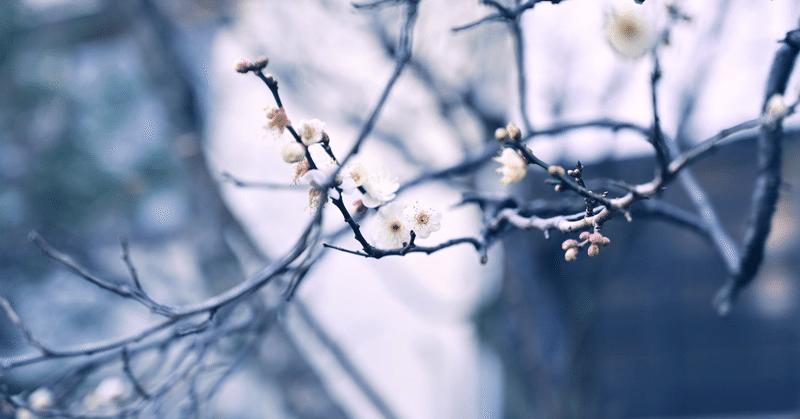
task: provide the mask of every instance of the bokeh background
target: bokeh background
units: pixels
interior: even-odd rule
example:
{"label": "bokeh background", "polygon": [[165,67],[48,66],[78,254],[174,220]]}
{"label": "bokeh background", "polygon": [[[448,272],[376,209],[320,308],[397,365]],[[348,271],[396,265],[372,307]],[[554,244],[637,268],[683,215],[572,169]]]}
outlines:
{"label": "bokeh background", "polygon": [[[127,237],[143,283],[155,299],[173,304],[194,303],[224,291],[288,249],[310,217],[304,186],[272,189],[238,187],[221,176],[288,185],[293,173],[275,151],[280,139],[267,130],[263,107],[275,104],[259,79],[232,71],[236,59],[268,56],[290,119],[323,119],[337,155],[347,151],[391,72],[401,10],[394,6],[358,11],[345,1],[9,0],[0,4],[0,291],[38,338],[52,346],[63,347],[132,334],[154,320],[144,309],[93,287],[44,256],[26,237],[31,229],[98,274],[125,279],[118,237]],[[512,233],[492,248],[486,266],[469,247],[455,247],[432,255],[368,260],[327,250],[259,347],[213,401],[217,417],[254,418],[763,418],[796,417],[800,401],[800,312],[798,308],[798,134],[796,116],[786,120],[785,182],[762,270],[726,319],[715,314],[710,301],[725,279],[723,261],[701,237],[657,220],[611,221],[603,232],[614,242],[599,258],[564,263],[560,233],[548,240],[538,231]],[[422,0],[414,36],[414,55],[359,157],[385,165],[403,181],[482,153],[496,128],[520,119],[512,43],[507,26],[494,22],[455,34],[450,30],[492,12],[475,1]],[[800,4],[790,1],[709,0],[676,2],[693,20],[673,28],[669,46],[661,50],[660,112],[665,133],[691,144],[759,114],[767,71],[779,39],[799,24]],[[603,22],[614,8],[636,7],[654,25],[665,24],[665,1],[569,1],[539,4],[524,16],[529,113],[534,127],[606,117],[650,125],[649,60],[623,61],[605,44]],[[569,166],[581,159],[588,177],[643,182],[653,175],[653,155],[644,139],[625,132],[582,130],[534,141],[530,147],[544,160]],[[492,162],[470,173],[408,189],[397,199],[430,201],[443,210],[442,228],[427,244],[478,233],[481,216],[475,207],[455,206],[468,191],[530,199],[559,199],[536,169],[520,184],[502,188]],[[742,239],[755,173],[754,132],[743,134],[693,168],[733,238]],[[0,390],[11,395],[58,384],[71,363],[59,362],[16,370],[0,377]],[[6,317],[0,318],[0,357],[32,351]],[[694,208],[678,184],[664,192],[667,199],[689,209]],[[333,211],[324,222],[331,233],[343,226]],[[786,98],[798,96],[800,76],[792,76]],[[354,249],[357,244],[345,234],[335,244]]]}

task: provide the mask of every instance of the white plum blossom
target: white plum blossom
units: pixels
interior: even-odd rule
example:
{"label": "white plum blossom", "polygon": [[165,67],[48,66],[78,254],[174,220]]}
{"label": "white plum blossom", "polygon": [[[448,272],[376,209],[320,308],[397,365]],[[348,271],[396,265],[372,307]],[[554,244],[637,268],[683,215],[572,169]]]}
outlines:
{"label": "white plum blossom", "polygon": [[279,148],[280,153],[283,160],[287,163],[295,163],[299,162],[304,159],[305,155],[305,147],[301,144],[295,141],[290,141],[282,144]]}
{"label": "white plum blossom", "polygon": [[130,388],[124,381],[117,377],[111,377],[103,379],[94,390],[84,398],[83,403],[85,409],[90,412],[94,413],[107,414],[115,411],[119,403],[129,395]]}
{"label": "white plum blossom", "polygon": [[363,186],[369,179],[371,171],[369,167],[365,163],[358,161],[349,163],[342,171],[342,175],[345,177],[349,177],[353,180],[355,187]]}
{"label": "white plum blossom", "polygon": [[[325,185],[339,166],[331,160],[326,161],[320,158],[321,163],[317,169],[307,171],[301,178],[311,186],[312,192],[316,191],[316,195],[319,195]],[[352,194],[355,187],[354,181],[348,177],[343,177],[340,172],[336,177],[334,186],[336,186],[346,194]],[[340,193],[333,187],[328,190],[328,195],[335,199],[340,199]]]}
{"label": "white plum blossom", "polygon": [[[313,169],[315,170],[310,170],[303,175],[302,180],[308,183],[312,188],[312,190],[322,191],[326,183],[330,178],[332,171],[325,169]],[[328,194],[334,199],[339,199],[339,193],[334,188],[330,188]]]}
{"label": "white plum blossom", "polygon": [[94,392],[95,395],[100,401],[105,402],[116,401],[124,397],[127,391],[127,386],[119,377],[109,377],[100,382]]}
{"label": "white plum blossom", "polygon": [[788,112],[788,108],[785,103],[783,95],[779,94],[774,94],[768,101],[765,108],[763,119],[766,126],[771,129],[774,129],[778,121],[785,117]]}
{"label": "white plum blossom", "polygon": [[406,218],[403,213],[405,207],[400,203],[396,202],[392,202],[380,208],[377,213],[378,225],[375,240],[379,247],[391,249],[400,248],[410,241],[410,229],[406,222]]}
{"label": "white plum blossom", "polygon": [[344,167],[341,173],[345,180],[349,179],[353,181],[353,186],[360,189],[363,194],[360,198],[364,206],[368,208],[374,208],[394,199],[396,195],[395,193],[399,187],[397,180],[386,171],[384,167],[378,167],[365,161],[356,160]]}
{"label": "white plum blossom", "polygon": [[325,123],[317,119],[312,119],[310,120],[300,120],[299,127],[297,132],[303,142],[306,146],[320,142],[322,140]]}
{"label": "white plum blossom", "polygon": [[633,60],[641,57],[649,50],[653,47],[655,39],[651,25],[634,10],[627,10],[625,11],[612,11],[607,19],[605,27],[605,33],[607,42],[615,52],[624,58]]}
{"label": "white plum blossom", "polygon": [[366,182],[362,184],[365,193],[362,199],[363,204],[369,208],[374,208],[395,198],[399,185],[396,178],[392,177],[384,170],[374,171],[368,178]]}
{"label": "white plum blossom", "polygon": [[40,387],[28,396],[28,401],[32,409],[37,410],[43,410],[50,409],[53,405],[53,394],[48,388],[44,387]]}
{"label": "white plum blossom", "polygon": [[518,182],[526,175],[528,166],[525,161],[516,150],[509,148],[504,148],[500,156],[492,158],[503,165],[495,171],[503,175],[500,181],[505,185]]}
{"label": "white plum blossom", "polygon": [[439,230],[441,227],[441,222],[442,214],[438,211],[430,207],[421,204],[418,200],[413,206],[407,206],[404,210],[404,214],[408,222],[409,228],[414,231],[417,237],[425,239],[429,237],[430,233]]}

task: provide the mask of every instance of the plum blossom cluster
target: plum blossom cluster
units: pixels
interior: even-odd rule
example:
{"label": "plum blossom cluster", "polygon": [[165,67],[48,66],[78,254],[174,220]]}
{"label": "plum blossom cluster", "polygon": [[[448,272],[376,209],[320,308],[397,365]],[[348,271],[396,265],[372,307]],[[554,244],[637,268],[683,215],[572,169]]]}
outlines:
{"label": "plum blossom cluster", "polygon": [[[283,107],[266,107],[265,111],[268,122],[264,128],[280,136],[287,130],[292,134],[293,138],[280,143],[277,147],[283,161],[294,165],[294,184],[302,182],[309,186],[308,208],[313,211],[324,204],[323,197],[327,196],[336,201],[351,202],[349,211],[363,216],[371,209],[377,209],[377,226],[373,235],[378,246],[390,249],[400,248],[412,244],[415,238],[428,238],[431,233],[440,229],[442,214],[432,207],[416,202],[411,206],[393,201],[399,186],[398,179],[384,168],[370,162],[356,159],[343,167],[337,162],[329,145],[330,138],[325,131],[325,123],[317,119],[303,120],[293,126]],[[520,135],[518,129],[510,123],[509,130],[518,139]],[[277,89],[277,83],[272,75],[263,78]],[[520,160],[523,167],[514,170],[526,170],[524,160]],[[517,174],[509,173],[510,178],[517,178]]]}
{"label": "plum blossom cluster", "polygon": [[412,244],[412,231],[415,237],[428,238],[431,233],[440,229],[442,214],[438,211],[417,201],[412,205],[405,205],[399,202],[392,202],[380,208],[377,214],[379,223],[376,230],[375,239],[380,246],[391,249],[404,247]]}

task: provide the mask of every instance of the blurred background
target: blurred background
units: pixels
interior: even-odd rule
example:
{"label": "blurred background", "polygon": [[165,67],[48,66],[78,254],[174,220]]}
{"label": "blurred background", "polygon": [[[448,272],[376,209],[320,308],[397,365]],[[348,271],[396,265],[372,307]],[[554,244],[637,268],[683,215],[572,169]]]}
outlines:
{"label": "blurred background", "polygon": [[[26,237],[31,230],[100,276],[126,281],[118,238],[126,237],[145,288],[156,300],[171,304],[196,303],[228,289],[289,250],[309,219],[307,188],[243,188],[225,180],[224,172],[243,180],[291,185],[293,173],[275,150],[282,139],[265,130],[264,106],[275,106],[268,89],[256,78],[233,71],[235,60],[268,55],[290,120],[321,118],[337,156],[345,154],[391,73],[402,7],[357,10],[345,1],[9,0],[0,4],[0,290],[38,339],[57,348],[132,335],[158,318],[137,305],[94,287],[43,255]],[[484,266],[470,247],[455,247],[434,254],[370,260],[327,250],[301,285],[295,300],[273,311],[276,326],[252,332],[255,348],[222,384],[208,417],[255,418],[797,418],[800,404],[800,312],[798,308],[798,132],[796,116],[786,120],[785,182],[762,270],[725,319],[717,315],[710,302],[726,278],[723,261],[702,237],[658,220],[611,221],[603,231],[614,242],[599,258],[564,263],[560,233],[547,240],[540,231],[515,231],[493,247]],[[451,28],[477,20],[493,10],[472,1],[422,0],[414,33],[414,55],[359,156],[387,167],[403,183],[428,170],[441,169],[479,154],[493,142],[494,129],[520,119],[512,43],[507,25],[494,22],[453,34]],[[705,2],[676,2],[693,20],[672,29],[670,45],[661,50],[660,112],[664,131],[690,145],[759,114],[766,75],[778,41],[799,23],[800,4],[789,1],[710,0]],[[607,46],[602,27],[611,10],[636,7],[654,27],[665,24],[665,1],[570,1],[538,4],[523,17],[530,120],[535,127],[607,117],[650,126],[650,60],[623,61]],[[545,161],[571,166],[580,158],[588,178],[645,182],[653,176],[653,155],[647,142],[633,133],[590,129],[534,140],[530,148]],[[529,199],[560,200],[537,169],[511,188],[500,185],[495,162],[485,163],[472,172],[406,189],[397,199],[432,202],[443,211],[442,229],[421,244],[478,234],[481,220],[477,207],[457,206],[464,191]],[[755,131],[744,133],[692,168],[733,239],[742,240],[755,174]],[[76,370],[82,359],[23,367],[0,375],[1,394],[24,394],[42,387],[53,389],[56,407],[87,406],[86,399],[107,377],[123,377],[118,369]],[[0,315],[0,358],[32,352],[9,320]],[[666,199],[691,211],[695,208],[677,183],[665,191]],[[328,207],[324,227],[331,233],[342,228],[340,217]],[[202,417],[178,409],[186,398],[175,394],[175,408],[162,417]],[[268,302],[282,291],[278,283],[256,296]],[[786,90],[789,103],[800,91],[797,73]],[[343,248],[358,248],[347,233],[334,241]],[[220,350],[219,364],[233,363],[231,352]],[[0,417],[15,417],[4,402]]]}

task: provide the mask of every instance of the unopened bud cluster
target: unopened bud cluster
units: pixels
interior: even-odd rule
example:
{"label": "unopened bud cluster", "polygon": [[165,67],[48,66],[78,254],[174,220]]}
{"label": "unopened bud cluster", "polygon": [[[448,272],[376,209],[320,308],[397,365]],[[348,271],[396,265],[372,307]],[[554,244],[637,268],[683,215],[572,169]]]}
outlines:
{"label": "unopened bud cluster", "polygon": [[240,60],[236,63],[235,68],[236,71],[243,74],[247,73],[251,71],[261,71],[267,66],[269,61],[267,57],[261,56],[255,62],[251,62],[247,60],[243,59]]}
{"label": "unopened bud cluster", "polygon": [[607,247],[610,243],[610,239],[604,236],[598,231],[591,233],[584,231],[579,236],[579,240],[571,239],[565,240],[562,244],[562,248],[565,252],[565,261],[572,261],[576,260],[580,250],[585,247],[587,248],[587,254],[591,257],[596,257],[599,253],[601,247]]}

